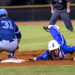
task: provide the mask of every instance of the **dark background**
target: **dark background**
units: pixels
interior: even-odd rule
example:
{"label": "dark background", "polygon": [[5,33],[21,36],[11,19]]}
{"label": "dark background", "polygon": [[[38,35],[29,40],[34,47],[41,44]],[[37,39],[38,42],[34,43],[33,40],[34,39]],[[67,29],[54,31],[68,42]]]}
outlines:
{"label": "dark background", "polygon": [[[31,7],[31,6],[27,8],[25,7],[21,8],[15,7],[17,8],[6,8],[8,11],[9,17],[14,19],[16,21],[40,21],[49,20],[51,16],[51,12],[49,11],[51,11],[50,7]],[[50,0],[0,0],[0,6],[10,6],[8,7],[13,6],[19,5],[17,6],[24,5],[44,5],[45,3],[45,5],[50,3]],[[70,15],[71,19],[75,19],[75,6],[71,6],[71,11]],[[71,0],[71,3],[75,3],[75,0]]]}
{"label": "dark background", "polygon": [[[49,4],[50,2],[50,0],[0,0],[0,6],[4,6],[15,5],[32,5],[39,4],[37,5],[42,4]],[[75,0],[69,0],[72,2],[70,3],[75,3]]]}

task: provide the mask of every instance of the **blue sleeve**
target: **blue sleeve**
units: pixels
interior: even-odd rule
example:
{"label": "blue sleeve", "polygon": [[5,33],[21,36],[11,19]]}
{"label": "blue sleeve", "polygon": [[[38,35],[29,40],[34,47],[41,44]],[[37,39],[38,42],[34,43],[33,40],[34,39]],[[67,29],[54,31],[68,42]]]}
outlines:
{"label": "blue sleeve", "polygon": [[35,59],[38,60],[47,60],[51,58],[51,52],[50,54],[47,50],[45,53]]}
{"label": "blue sleeve", "polygon": [[51,34],[54,40],[55,40],[61,45],[59,46],[66,45],[66,42],[64,37],[54,26],[52,27],[51,27],[49,31]]}
{"label": "blue sleeve", "polygon": [[19,29],[17,25],[15,27],[15,34],[18,39],[21,39],[21,31],[20,33]]}
{"label": "blue sleeve", "polygon": [[12,19],[11,19],[14,26],[14,30],[15,34],[18,39],[21,39],[21,33],[18,27]]}
{"label": "blue sleeve", "polygon": [[73,54],[71,53],[75,52],[75,46],[62,46],[61,49],[65,54],[68,53]]}

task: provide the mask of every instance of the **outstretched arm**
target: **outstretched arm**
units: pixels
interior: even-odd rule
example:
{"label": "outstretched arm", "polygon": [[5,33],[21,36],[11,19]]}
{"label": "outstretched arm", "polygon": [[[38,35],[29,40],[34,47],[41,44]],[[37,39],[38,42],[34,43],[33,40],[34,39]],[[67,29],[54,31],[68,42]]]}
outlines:
{"label": "outstretched arm", "polygon": [[28,59],[34,61],[43,60],[49,60],[47,59],[51,58],[51,53],[50,53],[47,51],[45,51],[42,55],[34,58],[32,59],[33,58]]}

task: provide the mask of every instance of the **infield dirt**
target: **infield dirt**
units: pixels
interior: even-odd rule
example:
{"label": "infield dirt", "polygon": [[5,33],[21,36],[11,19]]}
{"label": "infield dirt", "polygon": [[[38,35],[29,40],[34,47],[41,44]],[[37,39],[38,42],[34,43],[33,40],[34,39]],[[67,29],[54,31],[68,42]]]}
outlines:
{"label": "infield dirt", "polygon": [[[71,56],[71,54],[67,54],[67,58],[63,60],[54,60],[56,61],[50,60],[44,60],[34,61],[30,61],[29,58],[33,58],[39,56],[45,52],[45,50],[40,50],[36,51],[28,51],[16,52],[15,55],[17,58],[18,59],[20,59],[27,60],[22,63],[0,63],[0,65],[1,67],[6,66],[6,67],[11,66],[33,66],[37,65],[35,66],[41,65],[39,66],[48,65],[75,65],[75,60],[74,62],[73,57],[75,57],[75,53],[74,52]],[[3,60],[8,59],[7,54],[6,52],[2,53],[0,55],[0,61]]]}

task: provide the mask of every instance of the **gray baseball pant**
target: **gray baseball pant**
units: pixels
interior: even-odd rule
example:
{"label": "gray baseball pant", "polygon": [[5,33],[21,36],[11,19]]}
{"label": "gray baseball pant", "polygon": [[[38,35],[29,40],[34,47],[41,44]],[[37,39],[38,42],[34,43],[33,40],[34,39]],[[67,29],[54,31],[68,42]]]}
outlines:
{"label": "gray baseball pant", "polygon": [[60,16],[62,20],[63,20],[65,25],[67,29],[73,31],[73,29],[71,21],[69,14],[70,13],[67,13],[66,9],[62,10],[54,9],[54,12],[50,20],[49,26],[50,25],[55,25],[57,20],[58,20],[58,16]]}

